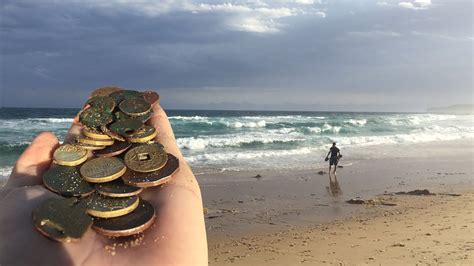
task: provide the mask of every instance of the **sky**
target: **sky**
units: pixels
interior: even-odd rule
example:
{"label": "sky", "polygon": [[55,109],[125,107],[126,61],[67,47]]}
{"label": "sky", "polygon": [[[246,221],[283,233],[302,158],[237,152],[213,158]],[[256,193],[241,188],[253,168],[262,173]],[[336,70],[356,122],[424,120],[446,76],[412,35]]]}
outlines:
{"label": "sky", "polygon": [[109,85],[138,90],[155,89],[160,93],[163,107],[174,109],[299,110],[355,111],[425,111],[428,107],[473,103],[473,0],[386,0],[258,0],[224,1],[160,0],[1,0],[0,5],[0,107],[79,107],[94,88]]}

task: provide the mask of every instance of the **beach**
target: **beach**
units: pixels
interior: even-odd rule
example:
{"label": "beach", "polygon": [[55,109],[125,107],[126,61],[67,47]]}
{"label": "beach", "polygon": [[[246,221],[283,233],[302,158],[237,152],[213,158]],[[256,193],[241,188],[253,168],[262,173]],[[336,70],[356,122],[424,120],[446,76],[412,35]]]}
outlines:
{"label": "beach", "polygon": [[[474,243],[471,238],[474,231],[473,215],[474,207],[473,165],[473,142],[448,141],[412,145],[405,150],[405,156],[358,161],[337,171],[339,190],[329,182],[329,175],[317,173],[328,169],[313,169],[294,171],[256,171],[199,176],[203,192],[209,243],[209,261],[216,265],[290,265],[303,263],[344,265],[367,264],[460,264],[472,264],[474,260]],[[426,189],[437,195],[397,195],[393,193],[411,191],[416,189]],[[358,198],[369,202],[364,204],[350,204],[345,201]]]}
{"label": "beach", "polygon": [[[474,187],[473,183],[474,131],[472,116],[394,113],[264,112],[254,111],[171,111],[170,119],[180,147],[198,179],[203,195],[210,263],[214,265],[293,265],[303,263],[310,264],[351,265],[366,264],[385,265],[445,263],[451,265],[474,264],[472,236],[474,232],[473,215]],[[4,184],[15,160],[40,131],[52,130],[60,139],[64,137],[76,111],[71,109],[4,109],[0,114],[0,185]],[[335,175],[329,175],[324,158],[332,141],[337,141],[343,155]],[[395,194],[415,190],[427,190],[434,195],[415,196]]]}

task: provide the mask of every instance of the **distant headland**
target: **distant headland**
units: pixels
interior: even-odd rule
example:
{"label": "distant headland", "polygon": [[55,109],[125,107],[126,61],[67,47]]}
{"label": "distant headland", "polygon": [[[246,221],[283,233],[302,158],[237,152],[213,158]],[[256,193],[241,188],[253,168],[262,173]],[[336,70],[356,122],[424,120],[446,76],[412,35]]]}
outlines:
{"label": "distant headland", "polygon": [[430,108],[426,111],[429,113],[453,114],[461,115],[465,115],[474,114],[474,104],[464,104],[460,105],[453,105],[445,107],[436,107]]}

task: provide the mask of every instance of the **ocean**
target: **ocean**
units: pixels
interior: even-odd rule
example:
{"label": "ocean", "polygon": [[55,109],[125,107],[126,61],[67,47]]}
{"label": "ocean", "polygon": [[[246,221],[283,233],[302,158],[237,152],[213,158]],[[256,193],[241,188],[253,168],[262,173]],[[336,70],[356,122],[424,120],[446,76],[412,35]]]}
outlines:
{"label": "ocean", "polygon": [[[168,115],[176,136],[178,144],[196,173],[228,171],[281,169],[298,169],[326,167],[324,159],[332,142],[337,142],[343,156],[341,163],[347,165],[355,161],[385,156],[403,156],[403,151],[416,143],[463,139],[474,140],[474,115],[448,115],[417,113],[362,113],[340,112],[295,112],[273,111],[222,111],[168,110]],[[52,130],[60,139],[63,139],[78,109],[8,108],[0,108],[0,179],[9,175],[13,165],[17,158],[39,132]]]}

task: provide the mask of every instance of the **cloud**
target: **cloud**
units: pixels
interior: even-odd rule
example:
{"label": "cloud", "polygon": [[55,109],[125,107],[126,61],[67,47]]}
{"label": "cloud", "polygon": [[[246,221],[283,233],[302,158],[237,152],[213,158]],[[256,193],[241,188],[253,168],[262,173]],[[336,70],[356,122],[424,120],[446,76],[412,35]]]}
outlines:
{"label": "cloud", "polygon": [[425,37],[434,38],[447,41],[454,41],[467,42],[471,42],[473,41],[473,37],[472,36],[458,37],[444,34],[434,33],[430,33],[415,31],[411,31],[411,34],[415,36],[421,36]]}
{"label": "cloud", "polygon": [[354,31],[346,33],[348,34],[348,35],[353,37],[370,38],[390,37],[398,37],[402,36],[402,34],[397,32],[391,31],[371,30],[373,31]]}
{"label": "cloud", "polygon": [[[283,0],[279,1],[263,0],[258,0],[250,1],[242,0],[230,2],[218,3],[210,3],[185,0],[163,0],[158,1],[146,0],[139,1],[133,0],[118,0],[98,1],[80,0],[70,1],[50,0],[50,3],[58,5],[75,5],[82,8],[90,8],[110,16],[119,16],[132,13],[149,17],[159,17],[167,14],[183,12],[194,14],[210,14],[221,17],[224,24],[228,30],[263,33],[273,33],[280,32],[285,24],[279,20],[300,15],[311,15],[321,18],[326,18],[326,13],[311,6],[320,3],[319,1],[309,0]],[[41,5],[30,0],[31,4]]]}
{"label": "cloud", "polygon": [[425,9],[429,8],[432,4],[431,0],[414,0],[410,2],[401,2],[397,5],[403,8],[404,8],[416,10]]}
{"label": "cloud", "polygon": [[[0,90],[8,106],[78,106],[92,88],[109,84],[114,84],[133,89],[157,88],[163,96],[163,105],[172,108],[192,108],[194,102],[199,102],[199,108],[217,108],[212,102],[253,103],[249,108],[259,108],[261,102],[278,109],[303,108],[299,103],[307,103],[310,110],[311,100],[327,101],[330,105],[341,101],[348,95],[364,95],[387,94],[395,97],[415,99],[415,91],[427,101],[450,99],[452,103],[466,99],[472,94],[472,44],[471,13],[472,1],[451,1],[440,8],[428,8],[422,12],[411,12],[398,6],[399,1],[416,3],[410,0],[383,0],[391,5],[384,7],[376,5],[376,1],[326,1],[303,4],[291,0],[193,1],[106,1],[2,0],[0,4],[0,75]],[[414,104],[398,110],[422,110],[424,106]],[[367,97],[360,97],[360,105],[372,103]],[[380,105],[387,104],[387,98],[379,97]],[[282,99],[291,99],[288,105]],[[233,108],[226,104],[220,108]],[[212,92],[203,88],[215,88]]]}

